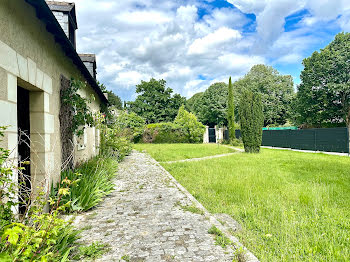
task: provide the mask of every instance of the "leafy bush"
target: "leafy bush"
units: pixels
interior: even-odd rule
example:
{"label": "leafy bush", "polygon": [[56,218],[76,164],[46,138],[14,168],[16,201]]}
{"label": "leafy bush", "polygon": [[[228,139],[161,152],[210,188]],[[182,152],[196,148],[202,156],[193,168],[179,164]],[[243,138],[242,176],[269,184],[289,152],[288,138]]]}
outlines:
{"label": "leafy bush", "polygon": [[148,143],[198,143],[202,142],[203,136],[205,129],[204,125],[197,121],[197,118],[193,114],[186,111],[182,105],[179,110],[178,114],[174,122],[169,122],[154,124],[150,124],[146,126],[143,136],[143,142]]}
{"label": "leafy bush", "polygon": [[121,122],[108,126],[105,123],[105,118],[101,115],[97,115],[95,121],[97,122],[96,126],[100,131],[100,143],[99,152],[101,156],[108,157],[115,157],[120,161],[127,155],[131,152],[132,148],[131,142],[132,136],[132,132],[124,126]]}
{"label": "leafy bush", "polygon": [[164,123],[150,124],[146,126],[143,136],[143,142],[148,143],[187,143],[188,141],[184,132],[183,128],[179,125],[175,124],[171,122],[168,122]]}
{"label": "leafy bush", "polygon": [[[83,164],[74,170],[68,170],[61,173],[61,180],[77,181],[76,185],[72,186],[68,194],[64,195],[61,200],[61,204],[67,205],[66,210],[67,212],[78,211],[76,212],[86,211],[92,208],[102,201],[103,197],[109,194],[113,191],[114,185],[112,181],[116,174],[117,168],[117,162],[114,158],[96,157]],[[59,188],[58,185],[56,188],[52,188],[51,193],[52,196],[57,196]]]}
{"label": "leafy bush", "polygon": [[264,122],[263,108],[261,96],[260,94],[256,93],[247,90],[242,92],[242,96],[240,101],[239,110],[240,123],[241,127],[242,138],[244,145],[245,151],[249,153],[259,153],[262,140],[262,129]]}
{"label": "leafy bush", "polygon": [[184,106],[181,106],[175,119],[174,123],[178,125],[182,128],[187,139],[189,143],[199,143],[203,141],[203,137],[205,130],[205,126],[197,120],[196,116],[194,114],[190,113],[185,110]]}
{"label": "leafy bush", "polygon": [[129,136],[133,142],[137,143],[138,142],[142,139],[143,131],[144,133],[145,123],[145,119],[133,112],[129,113],[125,111],[119,111],[114,124],[116,126],[120,129],[125,130],[129,130]]}

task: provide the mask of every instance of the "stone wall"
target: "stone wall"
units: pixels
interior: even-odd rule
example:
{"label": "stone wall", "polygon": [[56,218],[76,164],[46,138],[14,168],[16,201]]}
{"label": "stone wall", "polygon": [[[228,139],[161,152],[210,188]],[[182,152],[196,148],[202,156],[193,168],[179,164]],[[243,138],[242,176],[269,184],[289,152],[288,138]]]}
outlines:
{"label": "stone wall", "polygon": [[[85,81],[79,70],[65,54],[55,40],[53,35],[47,32],[46,27],[37,17],[34,9],[24,1],[2,0],[0,11],[0,110],[0,124],[9,126],[3,143],[12,151],[11,158],[17,159],[17,85],[30,91],[30,116],[31,128],[30,132],[31,142],[32,181],[35,187],[41,181],[46,181],[47,190],[50,183],[58,181],[60,176],[61,158],[60,124],[59,120],[60,104],[60,76],[62,75],[69,79],[73,78]],[[98,132],[93,128],[87,128],[82,147],[76,147],[76,162],[81,162],[95,155],[98,151]],[[80,92],[87,98],[94,94],[95,99],[90,106],[93,112],[99,111],[101,102],[99,98],[90,86]]]}
{"label": "stone wall", "polygon": [[61,26],[63,30],[67,36],[68,38],[69,36],[69,18],[68,14],[62,13],[64,12],[53,11],[53,13],[55,16],[57,20]]}

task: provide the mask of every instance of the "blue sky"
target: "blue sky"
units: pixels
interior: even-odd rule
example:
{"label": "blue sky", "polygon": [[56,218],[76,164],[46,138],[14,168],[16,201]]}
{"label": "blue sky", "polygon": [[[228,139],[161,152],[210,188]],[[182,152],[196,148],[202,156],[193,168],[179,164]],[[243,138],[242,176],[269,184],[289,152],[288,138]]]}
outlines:
{"label": "blue sky", "polygon": [[302,69],[302,60],[332,41],[335,35],[342,31],[350,32],[350,1],[346,0],[164,0],[125,0],[121,1],[109,0],[76,0],[78,17],[77,46],[78,51],[83,53],[97,53],[98,79],[122,98],[129,101],[135,99],[135,85],[152,77],[159,79],[163,78],[174,91],[188,98],[198,92],[203,91],[211,84],[218,81],[228,81],[229,76],[238,79],[246,74],[253,65],[262,63],[272,66],[284,74],[292,75],[296,84],[300,83],[299,75]]}

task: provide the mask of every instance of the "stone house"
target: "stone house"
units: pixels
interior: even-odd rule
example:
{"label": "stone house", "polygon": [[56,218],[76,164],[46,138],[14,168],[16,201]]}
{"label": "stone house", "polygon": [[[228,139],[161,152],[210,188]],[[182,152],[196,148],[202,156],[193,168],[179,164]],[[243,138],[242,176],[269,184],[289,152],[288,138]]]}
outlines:
{"label": "stone house", "polygon": [[[94,100],[89,104],[91,111],[96,112],[100,110],[100,105],[109,103],[96,82],[96,59],[94,55],[78,55],[75,48],[76,44],[75,32],[77,28],[77,23],[74,3],[64,3],[40,0],[1,0],[0,7],[0,126],[8,126],[1,146],[11,150],[11,159],[20,164],[20,160],[30,160],[30,165],[26,171],[31,180],[32,189],[38,187],[43,180],[47,189],[52,182],[59,181],[62,164],[67,160],[63,153],[62,128],[64,120],[60,119],[61,103],[60,91],[71,78],[78,79],[86,83],[86,88],[79,93],[85,97],[93,96]],[[75,163],[89,159],[98,153],[99,139],[99,131],[93,127],[85,128],[84,135],[78,139],[73,137],[72,154]]]}

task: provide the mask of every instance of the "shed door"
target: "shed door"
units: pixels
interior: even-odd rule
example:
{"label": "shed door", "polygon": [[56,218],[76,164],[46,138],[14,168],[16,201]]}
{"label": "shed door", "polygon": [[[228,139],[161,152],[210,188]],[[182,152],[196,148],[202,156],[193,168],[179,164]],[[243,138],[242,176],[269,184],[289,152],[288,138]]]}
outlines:
{"label": "shed door", "polygon": [[215,128],[209,128],[209,143],[216,143],[216,132]]}

